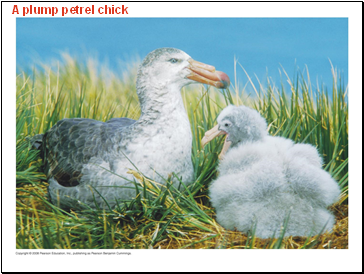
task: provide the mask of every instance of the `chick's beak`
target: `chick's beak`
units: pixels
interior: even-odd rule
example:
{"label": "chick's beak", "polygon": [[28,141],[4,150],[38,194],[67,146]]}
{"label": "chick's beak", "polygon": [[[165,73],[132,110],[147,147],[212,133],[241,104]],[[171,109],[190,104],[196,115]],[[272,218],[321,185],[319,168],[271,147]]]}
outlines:
{"label": "chick's beak", "polygon": [[219,126],[217,124],[216,126],[209,130],[205,132],[205,134],[202,140],[201,139],[201,143],[203,147],[208,143],[218,136],[225,134],[226,133],[218,129]]}
{"label": "chick's beak", "polygon": [[227,88],[230,84],[230,80],[228,76],[228,75],[223,72],[219,71],[216,71],[215,67],[196,61],[192,59],[187,60],[190,64],[188,68],[189,68],[191,72],[187,77],[189,79],[202,83],[214,86],[218,88]]}
{"label": "chick's beak", "polygon": [[[205,135],[201,141],[201,143],[203,147],[212,140],[218,136],[222,135],[226,135],[228,134],[224,131],[219,130],[219,126],[217,125],[211,129],[210,130],[205,132]],[[218,157],[221,161],[223,159],[227,151],[231,145],[231,141],[227,141],[227,137],[226,136],[222,150]]]}

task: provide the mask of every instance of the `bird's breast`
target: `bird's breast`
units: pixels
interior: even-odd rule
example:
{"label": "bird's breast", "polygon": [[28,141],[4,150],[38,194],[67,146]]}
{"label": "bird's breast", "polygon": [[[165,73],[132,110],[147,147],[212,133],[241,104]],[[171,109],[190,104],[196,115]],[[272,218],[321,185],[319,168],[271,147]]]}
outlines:
{"label": "bird's breast", "polygon": [[144,125],[137,135],[133,135],[135,137],[126,141],[126,148],[124,152],[128,158],[132,161],[135,166],[147,176],[156,177],[152,174],[156,172],[166,178],[173,172],[179,174],[185,178],[187,177],[191,177],[193,173],[191,154],[192,144],[192,135],[188,119],[187,117],[179,117],[179,119],[169,120],[159,123],[154,123],[150,125]]}

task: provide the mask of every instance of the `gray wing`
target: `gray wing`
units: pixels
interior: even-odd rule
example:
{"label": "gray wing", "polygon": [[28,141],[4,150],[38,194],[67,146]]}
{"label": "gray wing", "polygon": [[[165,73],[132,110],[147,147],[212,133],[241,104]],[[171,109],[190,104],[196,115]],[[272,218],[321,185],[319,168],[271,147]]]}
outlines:
{"label": "gray wing", "polygon": [[129,118],[113,118],[109,120],[105,123],[110,124],[114,126],[117,126],[118,128],[123,127],[129,126],[135,123],[137,121]]}
{"label": "gray wing", "polygon": [[[115,147],[114,141],[121,138],[120,128],[131,126],[136,121],[128,118],[114,118],[106,122],[89,119],[73,118],[75,119],[63,119],[56,123],[49,131],[44,134],[41,146],[41,155],[43,159],[44,167],[44,172],[48,178],[54,177],[58,183],[64,186],[74,186],[79,184],[79,181],[82,176],[81,171],[84,164],[88,163],[91,157],[95,157],[107,158],[108,153]],[[117,133],[119,138],[115,138]]]}

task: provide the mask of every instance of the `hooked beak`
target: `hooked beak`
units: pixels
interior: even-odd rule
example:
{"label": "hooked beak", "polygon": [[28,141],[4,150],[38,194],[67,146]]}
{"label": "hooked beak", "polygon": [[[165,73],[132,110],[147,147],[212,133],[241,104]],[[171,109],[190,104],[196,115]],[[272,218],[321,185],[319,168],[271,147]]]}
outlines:
{"label": "hooked beak", "polygon": [[189,79],[202,83],[214,86],[218,88],[227,88],[230,84],[230,80],[228,76],[224,72],[218,71],[215,70],[215,67],[196,61],[192,59],[187,60],[190,64],[188,68],[190,69],[191,73],[186,77]]}
{"label": "hooked beak", "polygon": [[[201,143],[203,147],[212,140],[218,136],[223,135],[227,135],[227,133],[218,129],[218,125],[216,125],[216,126],[209,130],[205,132],[205,135],[201,141]],[[221,161],[223,159],[227,151],[231,145],[231,141],[227,141],[227,137],[226,136],[222,150],[218,157]]]}

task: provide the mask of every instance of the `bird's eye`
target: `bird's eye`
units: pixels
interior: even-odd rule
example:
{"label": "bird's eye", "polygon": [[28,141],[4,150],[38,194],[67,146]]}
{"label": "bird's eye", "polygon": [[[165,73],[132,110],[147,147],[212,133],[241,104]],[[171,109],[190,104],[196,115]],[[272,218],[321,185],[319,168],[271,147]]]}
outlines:
{"label": "bird's eye", "polygon": [[172,58],[168,61],[172,63],[176,63],[179,61],[175,58]]}
{"label": "bird's eye", "polygon": [[229,127],[231,125],[229,123],[225,123],[225,127]]}

